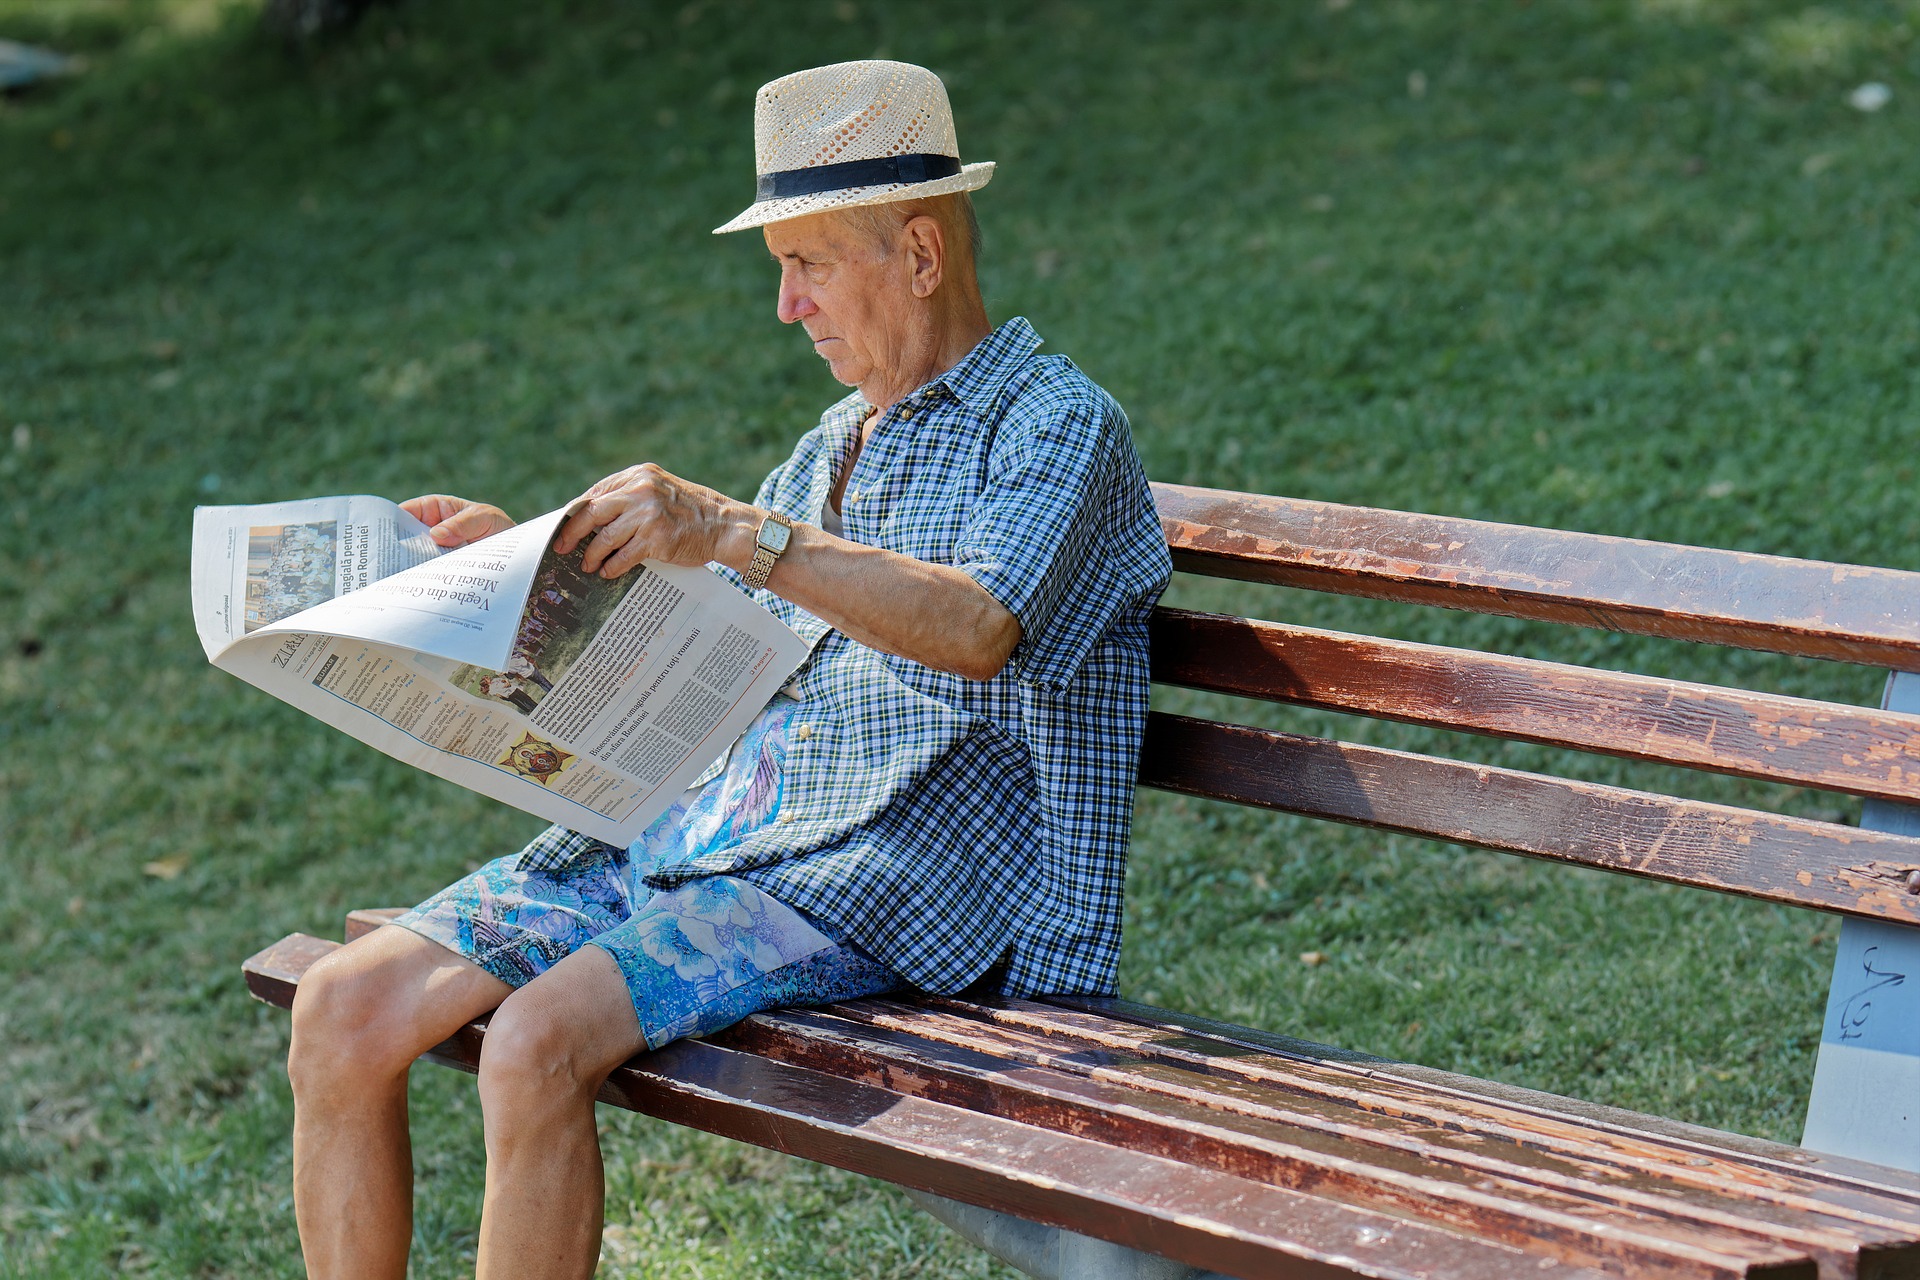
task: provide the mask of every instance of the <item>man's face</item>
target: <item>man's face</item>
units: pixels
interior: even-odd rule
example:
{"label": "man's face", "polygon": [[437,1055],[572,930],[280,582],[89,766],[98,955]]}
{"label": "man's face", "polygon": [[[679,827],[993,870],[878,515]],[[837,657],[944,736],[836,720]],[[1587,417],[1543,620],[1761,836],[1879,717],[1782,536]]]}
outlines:
{"label": "man's face", "polygon": [[769,225],[763,229],[768,248],[781,269],[777,312],[782,323],[801,323],[838,382],[871,391],[886,387],[906,372],[907,313],[912,300],[910,263],[897,241],[884,247],[835,213],[826,213]]}

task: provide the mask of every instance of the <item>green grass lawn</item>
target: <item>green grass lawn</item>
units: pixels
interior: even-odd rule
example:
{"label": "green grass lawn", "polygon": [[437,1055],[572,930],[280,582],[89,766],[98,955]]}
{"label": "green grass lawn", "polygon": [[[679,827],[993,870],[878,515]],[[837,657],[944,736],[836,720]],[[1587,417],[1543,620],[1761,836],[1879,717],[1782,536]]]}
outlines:
{"label": "green grass lawn", "polygon": [[[878,54],[926,62],[949,79],[966,156],[1001,162],[980,201],[993,315],[1023,314],[1122,400],[1156,479],[1920,569],[1915,467],[1920,379],[1920,0],[1803,4],[1738,0],[875,3],[411,0],[298,57],[261,39],[242,0],[0,0],[0,35],[84,55],[84,76],[0,104],[0,1039],[0,1277],[298,1275],[288,1184],[285,1016],[246,999],[239,959],[292,928],[336,936],[347,907],[412,902],[539,825],[377,755],[206,666],[186,611],[187,535],[194,503],[445,489],[537,513],[638,459],[745,492],[840,390],[773,314],[774,273],[756,239],[707,235],[751,198],[751,92],[801,65]],[[1777,1138],[1797,1138],[1836,930],[1831,918],[1149,794],[1140,803],[1123,986],[1136,999]],[[613,1112],[607,1276],[1004,1276],[877,1184]],[[1177,583],[1176,602],[1868,702],[1876,672],[1208,583]],[[417,1071],[418,1275],[467,1275],[479,1196],[477,1103],[465,1076]],[[1850,803],[1703,778],[1689,792],[1853,820]],[[1320,727],[1323,717],[1172,696],[1266,724]],[[1463,740],[1448,750],[1533,768],[1550,754]],[[1410,729],[1340,725],[1376,742],[1434,742]],[[1576,760],[1582,777],[1634,781],[1644,770]],[[1873,114],[1846,100],[1866,80],[1894,90]]]}

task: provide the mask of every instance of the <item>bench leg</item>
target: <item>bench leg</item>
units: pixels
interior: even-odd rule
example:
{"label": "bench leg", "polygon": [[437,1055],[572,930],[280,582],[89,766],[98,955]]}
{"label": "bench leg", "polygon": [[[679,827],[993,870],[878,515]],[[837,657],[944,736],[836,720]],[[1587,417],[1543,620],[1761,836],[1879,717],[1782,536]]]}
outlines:
{"label": "bench leg", "polygon": [[1215,1273],[1198,1271],[1184,1264],[1084,1235],[920,1191],[906,1189],[907,1197],[962,1237],[1038,1280],[1229,1280]]}

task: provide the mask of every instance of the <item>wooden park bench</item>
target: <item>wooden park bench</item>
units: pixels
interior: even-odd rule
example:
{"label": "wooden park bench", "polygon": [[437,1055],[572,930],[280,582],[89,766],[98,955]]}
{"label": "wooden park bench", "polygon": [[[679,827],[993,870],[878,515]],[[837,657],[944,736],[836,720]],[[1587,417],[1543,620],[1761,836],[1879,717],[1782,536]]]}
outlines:
{"label": "wooden park bench", "polygon": [[[1920,1277],[1920,1174],[1459,1076],[1113,999],[974,1000],[922,996],[756,1015],[723,1033],[633,1058],[606,1083],[604,1102],[899,1183],[943,1217],[1039,1275],[1189,1275],[1188,1268],[1251,1277]],[[1920,575],[1162,484],[1155,492],[1177,569],[1221,577],[1896,668],[1920,668]],[[1885,922],[1920,924],[1920,840],[1904,835],[1370,746],[1155,712],[1139,766],[1143,785]],[[1920,716],[1247,619],[1162,609],[1154,627],[1154,677],[1162,683],[1834,791],[1902,805],[1920,801]],[[259,998],[286,1007],[305,968],[337,944],[295,934],[246,962],[247,981]],[[487,1028],[482,1018],[432,1052],[432,1060],[474,1071]],[[356,912],[348,934],[372,929],[392,913]]]}

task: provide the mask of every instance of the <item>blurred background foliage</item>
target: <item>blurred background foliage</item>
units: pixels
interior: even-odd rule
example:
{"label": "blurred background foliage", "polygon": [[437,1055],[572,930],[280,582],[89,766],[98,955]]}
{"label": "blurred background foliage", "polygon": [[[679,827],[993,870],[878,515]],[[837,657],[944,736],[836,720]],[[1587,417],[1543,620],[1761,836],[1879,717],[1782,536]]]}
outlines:
{"label": "blurred background foliage", "polygon": [[[0,101],[0,932],[0,1275],[298,1275],[287,1189],[285,1017],[246,1000],[238,960],[292,928],[336,937],[344,908],[415,900],[538,825],[380,757],[206,667],[185,608],[191,506],[345,492],[458,491],[533,513],[640,458],[745,493],[839,389],[772,313],[774,274],[755,239],[707,234],[751,198],[753,88],[796,67],[857,56],[906,57],[947,77],[965,155],[1001,163],[979,203],[988,238],[983,281],[996,319],[1023,313],[1124,403],[1155,479],[1919,569],[1920,511],[1913,502],[1920,319],[1913,238],[1920,205],[1920,0],[1596,0],[864,3],[422,0],[376,6],[350,31],[291,50],[260,31],[258,0],[0,0],[0,35],[82,57],[84,71]],[[1790,1140],[1798,1134],[1835,932],[1832,919],[1145,794],[1131,880],[1126,995],[1286,1032]],[[615,1114],[606,1275],[1001,1275],[873,1183]],[[1877,672],[1184,580],[1175,602],[1865,702],[1878,698]],[[417,1071],[420,1276],[469,1272],[480,1146],[469,1080]],[[1180,695],[1161,704],[1631,782],[1853,821],[1849,802]]]}

